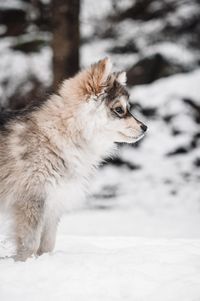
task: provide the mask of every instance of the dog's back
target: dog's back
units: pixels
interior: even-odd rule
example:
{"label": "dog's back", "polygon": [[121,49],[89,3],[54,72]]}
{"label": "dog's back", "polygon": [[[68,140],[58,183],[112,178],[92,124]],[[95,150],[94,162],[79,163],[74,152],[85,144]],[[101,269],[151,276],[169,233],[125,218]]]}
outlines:
{"label": "dog's back", "polygon": [[25,124],[23,120],[25,114],[22,110],[18,112],[5,112],[0,114],[0,176],[0,205],[3,206],[5,205],[7,207],[13,204],[16,200],[17,194],[23,181],[23,170],[22,163],[19,156],[23,147],[22,140],[23,129]]}

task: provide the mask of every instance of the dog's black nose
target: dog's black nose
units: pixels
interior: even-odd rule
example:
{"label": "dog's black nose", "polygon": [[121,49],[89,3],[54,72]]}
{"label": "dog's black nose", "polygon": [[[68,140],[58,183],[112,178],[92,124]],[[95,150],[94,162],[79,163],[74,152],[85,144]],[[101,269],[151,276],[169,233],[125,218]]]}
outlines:
{"label": "dog's black nose", "polygon": [[140,126],[143,131],[146,132],[147,128],[147,126],[146,125],[142,123],[141,126]]}

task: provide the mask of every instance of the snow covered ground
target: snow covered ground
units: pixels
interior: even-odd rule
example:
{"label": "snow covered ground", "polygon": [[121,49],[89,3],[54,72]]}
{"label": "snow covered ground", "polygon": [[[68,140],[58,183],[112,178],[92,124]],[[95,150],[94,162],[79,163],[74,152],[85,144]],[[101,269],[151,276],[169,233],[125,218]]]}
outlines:
{"label": "snow covered ground", "polygon": [[[156,239],[118,238],[100,238],[90,237],[84,238],[59,235],[56,249],[52,255],[44,255],[36,260],[30,259],[24,263],[15,263],[10,259],[0,260],[0,299],[3,301],[23,300],[36,301],[42,301],[46,300],[51,301],[59,300],[82,301],[113,301],[121,300],[131,301],[136,300],[145,301],[157,301],[155,300],[171,301],[180,300],[185,301],[199,300],[200,296],[200,240]],[[2,254],[3,245],[1,241],[0,248]]]}

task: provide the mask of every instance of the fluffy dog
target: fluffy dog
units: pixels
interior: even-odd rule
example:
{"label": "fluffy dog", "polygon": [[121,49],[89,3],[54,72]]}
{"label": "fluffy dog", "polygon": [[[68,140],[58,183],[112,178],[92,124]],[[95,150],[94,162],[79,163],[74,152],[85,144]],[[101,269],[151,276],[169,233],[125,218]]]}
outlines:
{"label": "fluffy dog", "polygon": [[112,153],[116,142],[133,143],[142,137],[147,128],[144,124],[133,117],[129,110],[128,100],[129,96],[125,88],[126,80],[126,72],[112,73],[110,60],[106,58],[80,72],[74,77],[64,81],[57,92],[44,102],[39,105],[21,111],[17,113],[3,114],[0,118],[0,207],[10,209],[13,217],[15,237],[17,249],[15,259],[24,261],[33,254],[37,255],[54,250],[57,224],[63,212],[76,204],[77,196],[81,196],[91,175],[95,169],[104,158]]}

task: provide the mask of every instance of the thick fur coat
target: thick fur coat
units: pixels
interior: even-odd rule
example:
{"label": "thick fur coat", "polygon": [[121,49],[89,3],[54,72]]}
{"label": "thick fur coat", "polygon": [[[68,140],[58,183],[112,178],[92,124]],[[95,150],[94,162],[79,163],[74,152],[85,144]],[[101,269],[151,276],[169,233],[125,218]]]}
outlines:
{"label": "thick fur coat", "polygon": [[55,243],[57,225],[63,212],[75,206],[85,190],[89,179],[94,170],[105,157],[111,154],[115,146],[115,142],[125,142],[132,143],[141,138],[146,130],[146,126],[133,117],[128,109],[128,93],[125,88],[125,73],[112,73],[110,60],[106,58],[79,73],[74,77],[64,81],[57,93],[38,106],[27,109],[16,114],[5,114],[0,117],[0,209],[9,209],[12,213],[17,250],[15,260],[25,260],[32,255],[52,251]]}

